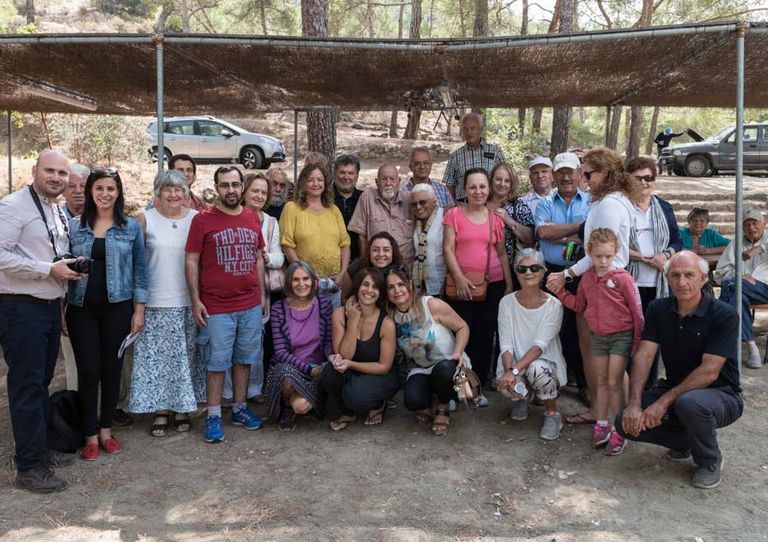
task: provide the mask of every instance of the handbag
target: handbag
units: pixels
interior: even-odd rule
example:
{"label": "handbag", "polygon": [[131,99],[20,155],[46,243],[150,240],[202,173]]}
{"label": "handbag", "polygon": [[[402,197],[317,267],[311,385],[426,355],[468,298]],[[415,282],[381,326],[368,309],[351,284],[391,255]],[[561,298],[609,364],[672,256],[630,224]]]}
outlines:
{"label": "handbag", "polygon": [[[493,216],[490,210],[488,212],[489,238],[487,255],[485,272],[462,272],[463,276],[468,279],[473,286],[471,301],[479,302],[485,300],[487,292],[489,270],[490,268],[490,255],[493,247],[492,243],[493,235]],[[449,272],[446,276],[445,289],[445,294],[448,300],[457,301],[462,301],[458,296],[456,285],[452,275]]]}
{"label": "handbag", "polygon": [[[266,269],[265,276],[266,288],[269,293],[282,292],[284,285],[284,268],[275,268],[277,269],[270,268]],[[268,227],[268,237],[270,244],[274,231],[274,226],[275,222],[273,218]]]}
{"label": "handbag", "polygon": [[456,392],[460,402],[469,403],[482,394],[481,384],[479,379],[475,372],[467,367],[458,367],[453,377],[453,387]]}

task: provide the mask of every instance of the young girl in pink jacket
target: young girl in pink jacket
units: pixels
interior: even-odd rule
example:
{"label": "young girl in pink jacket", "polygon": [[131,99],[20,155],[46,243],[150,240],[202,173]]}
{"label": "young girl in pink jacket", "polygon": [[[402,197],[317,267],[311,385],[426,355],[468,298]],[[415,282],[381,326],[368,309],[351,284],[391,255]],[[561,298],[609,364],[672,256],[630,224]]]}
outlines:
{"label": "young girl in pink jacket", "polygon": [[593,267],[583,275],[575,296],[562,288],[557,294],[562,303],[573,311],[584,314],[591,332],[592,342],[591,351],[593,368],[597,379],[596,402],[597,420],[592,432],[592,444],[594,448],[605,446],[605,455],[619,455],[624,449],[627,443],[615,430],[609,418],[609,409],[614,417],[625,405],[623,381],[628,359],[638,346],[644,322],[641,302],[637,286],[631,275],[625,269],[618,269],[613,266],[613,260],[619,249],[618,238],[612,230],[605,228],[593,229],[587,243],[587,253],[592,257]]}

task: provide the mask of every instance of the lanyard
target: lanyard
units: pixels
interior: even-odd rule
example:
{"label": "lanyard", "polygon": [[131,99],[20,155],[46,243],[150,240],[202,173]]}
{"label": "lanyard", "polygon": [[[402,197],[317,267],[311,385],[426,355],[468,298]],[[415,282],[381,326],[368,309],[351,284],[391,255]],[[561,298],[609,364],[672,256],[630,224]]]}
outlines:
{"label": "lanyard", "polygon": [[[31,185],[28,186],[32,198],[39,212],[48,234],[49,240],[52,246],[56,258],[57,260],[60,256],[54,236],[48,224],[40,199],[38,195]],[[64,228],[64,232],[68,235],[68,227],[67,222],[60,208],[56,203],[52,206],[58,211],[59,217],[62,222]],[[53,227],[56,227],[55,222]]]}

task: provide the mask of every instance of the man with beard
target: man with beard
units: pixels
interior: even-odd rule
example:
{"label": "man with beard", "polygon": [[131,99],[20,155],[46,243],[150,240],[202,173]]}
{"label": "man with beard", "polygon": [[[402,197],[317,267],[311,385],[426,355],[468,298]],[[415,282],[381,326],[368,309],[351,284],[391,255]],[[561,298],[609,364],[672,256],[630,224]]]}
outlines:
{"label": "man with beard", "polygon": [[266,175],[271,188],[271,198],[269,204],[263,211],[279,220],[284,206],[288,199],[288,195],[290,188],[290,183],[287,175],[281,168],[275,168],[268,171]]}
{"label": "man with beard", "polygon": [[215,207],[199,213],[193,218],[186,245],[186,278],[192,301],[193,315],[200,329],[197,340],[207,371],[207,417],[205,427],[205,441],[211,443],[220,442],[224,439],[221,406],[225,370],[232,369],[233,397],[231,422],[250,430],[260,429],[264,422],[252,413],[247,405],[247,389],[250,370],[262,371],[262,310],[265,306],[264,267],[261,251],[264,246],[259,216],[240,204],[243,191],[243,174],[236,166],[222,166],[214,173],[214,184],[220,200]]}
{"label": "man with beard", "polygon": [[746,342],[750,353],[744,364],[749,368],[758,369],[762,364],[753,329],[750,305],[768,303],[768,236],[762,211],[753,207],[744,213],[743,228],[742,277],[742,297],[739,301],[735,295],[735,262],[734,247],[735,241],[731,241],[717,264],[715,275],[721,286],[720,300],[735,307],[737,302],[742,302],[742,328],[741,333],[742,341]]}
{"label": "man with beard", "polygon": [[[348,226],[353,215],[359,199],[363,192],[356,188],[360,169],[360,161],[356,156],[348,154],[344,154],[337,157],[333,165],[333,174],[334,178],[333,185],[334,203],[340,210],[346,226]],[[350,250],[350,261],[356,259],[360,254],[358,234],[349,231],[351,241]]]}
{"label": "man with beard", "polygon": [[60,151],[42,152],[33,168],[33,183],[0,200],[0,342],[7,367],[7,391],[11,422],[15,444],[16,487],[39,493],[60,492],[68,487],[67,481],[56,475],[49,467],[61,467],[72,463],[74,455],[49,451],[47,434],[51,413],[48,388],[53,376],[58,352],[62,318],[61,305],[68,280],[79,280],[83,275],[67,267],[76,259],[60,259],[70,251],[66,218],[56,202],[66,188],[70,172],[69,160]]}
{"label": "man with beard", "polygon": [[399,189],[399,178],[397,168],[389,163],[379,167],[376,182],[377,187],[367,189],[360,198],[352,218],[348,226],[349,231],[359,234],[358,242],[361,254],[365,252],[368,239],[379,232],[385,231],[391,234],[396,241],[404,264],[410,270],[415,254],[412,237],[414,229],[412,217],[410,211],[410,199],[408,194],[403,194]]}
{"label": "man with beard", "polygon": [[[552,193],[552,174],[553,166],[552,162],[548,157],[536,156],[529,162],[529,177],[531,190],[521,198],[528,206],[531,212],[535,216],[537,207],[540,202],[550,197]],[[581,164],[574,153],[562,153],[560,156],[568,155],[570,160],[576,163]]]}

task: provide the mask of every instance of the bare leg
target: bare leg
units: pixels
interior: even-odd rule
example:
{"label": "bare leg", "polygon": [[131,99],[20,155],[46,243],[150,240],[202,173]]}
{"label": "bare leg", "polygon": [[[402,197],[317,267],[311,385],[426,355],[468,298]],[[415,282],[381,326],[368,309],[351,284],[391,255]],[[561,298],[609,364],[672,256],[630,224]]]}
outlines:
{"label": "bare leg", "polygon": [[207,384],[207,402],[208,406],[219,406],[221,402],[223,390],[224,378],[224,372],[220,371],[216,372],[212,371],[208,371],[206,376]]}
{"label": "bare leg", "polygon": [[553,399],[551,400],[545,400],[544,403],[546,411],[547,414],[551,415],[555,415],[557,412],[557,399]]}
{"label": "bare leg", "polygon": [[232,369],[233,393],[233,401],[236,403],[243,403],[247,401],[247,390],[251,366],[246,364],[233,364]]}
{"label": "bare leg", "polygon": [[627,358],[617,355],[612,354],[609,358],[608,363],[608,376],[609,404],[612,415],[615,416],[622,410],[625,405],[624,383],[626,372]]}
{"label": "bare leg", "polygon": [[595,409],[597,420],[604,420],[608,419],[609,389],[608,384],[608,370],[609,356],[597,356],[593,355],[592,359],[596,380],[596,400],[597,404]]}

